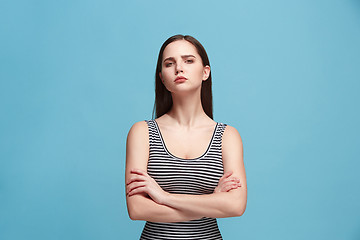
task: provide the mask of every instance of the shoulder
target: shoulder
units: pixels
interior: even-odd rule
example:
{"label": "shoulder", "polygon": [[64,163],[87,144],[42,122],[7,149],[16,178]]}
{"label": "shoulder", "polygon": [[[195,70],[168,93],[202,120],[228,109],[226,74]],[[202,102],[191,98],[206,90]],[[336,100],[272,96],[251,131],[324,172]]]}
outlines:
{"label": "shoulder", "polygon": [[223,134],[223,138],[238,138],[238,140],[241,140],[241,137],[237,129],[234,127],[230,125],[226,124],[224,124],[225,129]]}
{"label": "shoulder", "polygon": [[240,144],[241,148],[242,146],[242,139],[239,132],[238,131],[235,127],[225,124],[225,129],[223,133],[222,139],[223,147],[225,150],[231,148],[229,149],[233,149],[234,147],[238,148]]}
{"label": "shoulder", "polygon": [[128,137],[127,135],[128,140],[138,140],[146,137],[147,135],[148,137],[148,126],[146,121],[144,119],[143,121],[139,121],[134,123],[131,127],[128,133]]}
{"label": "shoulder", "polygon": [[129,131],[129,135],[131,132],[131,134],[135,134],[141,132],[139,133],[143,132],[147,132],[148,130],[148,126],[146,120],[142,120],[144,121],[139,121],[134,123],[131,127]]}

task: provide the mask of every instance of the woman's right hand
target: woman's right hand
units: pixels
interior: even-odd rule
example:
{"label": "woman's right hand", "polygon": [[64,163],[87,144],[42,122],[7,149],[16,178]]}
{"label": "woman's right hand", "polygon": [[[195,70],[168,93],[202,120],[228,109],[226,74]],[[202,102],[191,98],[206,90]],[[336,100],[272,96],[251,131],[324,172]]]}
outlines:
{"label": "woman's right hand", "polygon": [[234,172],[230,171],[225,173],[224,174],[220,179],[218,184],[214,191],[214,193],[221,192],[227,192],[233,189],[235,189],[239,187],[241,187],[240,179],[235,177],[231,177],[231,176],[233,173]]}
{"label": "woman's right hand", "polygon": [[126,192],[128,196],[131,196],[136,194],[145,193],[154,201],[159,204],[164,204],[166,198],[168,197],[169,193],[165,192],[152,177],[150,177],[148,173],[145,171],[138,169],[132,169],[130,172],[132,176],[130,178],[126,184]]}

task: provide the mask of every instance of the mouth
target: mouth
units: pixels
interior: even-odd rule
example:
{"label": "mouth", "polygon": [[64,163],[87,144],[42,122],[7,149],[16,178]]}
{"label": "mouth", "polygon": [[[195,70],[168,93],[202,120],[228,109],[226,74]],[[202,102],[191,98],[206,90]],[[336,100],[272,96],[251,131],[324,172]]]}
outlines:
{"label": "mouth", "polygon": [[176,82],[183,82],[187,80],[188,79],[182,76],[180,76],[178,77],[173,81]]}

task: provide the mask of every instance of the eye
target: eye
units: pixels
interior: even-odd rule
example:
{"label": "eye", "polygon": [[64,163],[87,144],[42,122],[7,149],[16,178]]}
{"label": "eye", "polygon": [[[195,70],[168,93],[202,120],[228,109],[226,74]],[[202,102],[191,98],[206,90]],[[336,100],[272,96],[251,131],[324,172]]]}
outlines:
{"label": "eye", "polygon": [[165,67],[170,67],[172,64],[172,62],[167,62],[165,65]]}
{"label": "eye", "polygon": [[195,61],[191,59],[188,59],[184,62],[189,63],[193,63]]}

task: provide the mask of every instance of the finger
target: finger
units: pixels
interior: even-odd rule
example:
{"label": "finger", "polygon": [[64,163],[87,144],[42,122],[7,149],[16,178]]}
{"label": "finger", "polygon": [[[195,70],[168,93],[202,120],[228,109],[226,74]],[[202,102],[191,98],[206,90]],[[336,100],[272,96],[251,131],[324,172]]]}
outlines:
{"label": "finger", "polygon": [[241,184],[236,182],[229,182],[221,186],[222,191],[228,191],[228,188],[232,188],[232,189],[236,188],[241,187]]}
{"label": "finger", "polygon": [[234,185],[229,185],[225,187],[224,191],[227,192],[231,190],[236,188],[236,186]]}
{"label": "finger", "polygon": [[239,187],[238,184],[230,184],[225,187],[225,191],[227,192],[233,189],[235,189]]}
{"label": "finger", "polygon": [[126,190],[127,194],[133,190],[139,187],[142,187],[146,185],[146,182],[134,182],[130,184],[126,187]]}
{"label": "finger", "polygon": [[219,183],[222,182],[222,181],[230,176],[231,176],[232,172],[233,171],[229,171],[225,173],[224,173],[222,177],[219,179]]}
{"label": "finger", "polygon": [[140,169],[133,169],[129,172],[131,173],[141,175],[148,177],[149,177],[151,176],[147,173],[148,172]]}
{"label": "finger", "polygon": [[130,173],[140,174],[141,175],[145,175],[146,173],[146,172],[140,169],[132,169],[131,168]]}
{"label": "finger", "polygon": [[134,189],[128,193],[128,196],[130,196],[140,193],[147,193],[146,189],[147,189],[144,185],[143,187],[139,187],[135,189]]}
{"label": "finger", "polygon": [[223,187],[224,187],[229,184],[237,184],[237,182],[232,180],[226,180],[224,181],[218,186]]}
{"label": "finger", "polygon": [[147,178],[145,176],[139,175],[133,175],[135,176],[131,176],[127,182],[126,184],[128,185],[129,184],[136,181],[146,181]]}
{"label": "finger", "polygon": [[147,178],[144,176],[139,175],[135,175],[133,176],[132,176],[128,179],[126,183],[127,185],[133,182],[140,181],[146,181]]}
{"label": "finger", "polygon": [[223,184],[230,182],[237,182],[235,183],[240,182],[240,179],[235,177],[230,177],[232,178],[228,178],[224,180]]}
{"label": "finger", "polygon": [[227,178],[232,175],[233,171],[229,171],[227,172],[222,176],[225,178]]}

